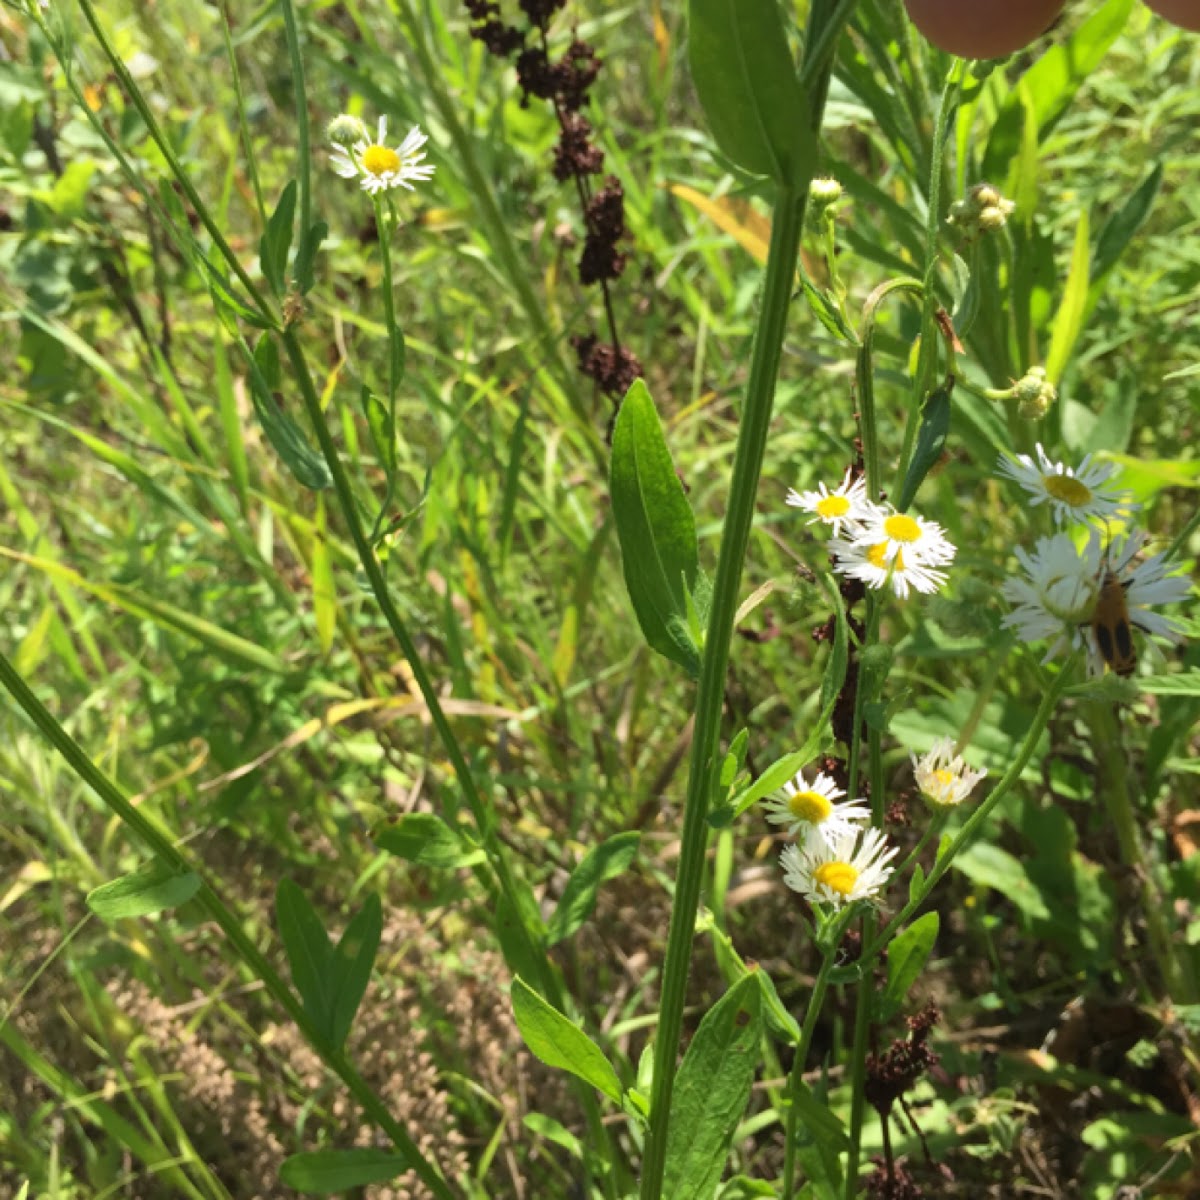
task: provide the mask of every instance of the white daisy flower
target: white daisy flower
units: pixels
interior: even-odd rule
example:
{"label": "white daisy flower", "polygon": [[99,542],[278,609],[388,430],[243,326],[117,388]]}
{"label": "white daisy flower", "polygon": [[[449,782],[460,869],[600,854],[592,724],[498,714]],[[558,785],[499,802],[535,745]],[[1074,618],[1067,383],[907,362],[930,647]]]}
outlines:
{"label": "white daisy flower", "polygon": [[835,570],[861,580],[873,589],[880,589],[890,582],[896,595],[902,599],[908,597],[910,587],[922,593],[934,593],[946,581],[946,574],[938,568],[951,562],[957,552],[939,524],[916,515],[899,513],[889,507],[872,505],[868,518],[852,527],[850,539],[834,538],[830,545],[835,558]]}
{"label": "white daisy flower", "polygon": [[1056,524],[1107,519],[1127,513],[1139,507],[1127,492],[1110,485],[1110,481],[1120,468],[1113,464],[1092,464],[1088,455],[1076,469],[1050,459],[1041,444],[1036,444],[1037,464],[1029,455],[1017,455],[1015,460],[1002,455],[998,462],[998,470],[1021,486],[1032,498],[1033,506],[1048,502]]}
{"label": "white daisy flower", "polygon": [[1001,594],[1014,608],[1002,621],[1003,627],[1015,629],[1018,637],[1025,642],[1050,640],[1051,644],[1042,662],[1048,662],[1060,652],[1083,647],[1085,643],[1082,630],[1094,611],[1098,562],[1092,564],[1087,554],[1079,551],[1069,535],[1061,533],[1039,539],[1030,555],[1020,546],[1014,551],[1026,577],[1009,578],[1001,586]]}
{"label": "white daisy flower", "polygon": [[973,789],[987,774],[986,769],[973,769],[968,767],[961,756],[954,754],[953,739],[943,737],[934,742],[929,751],[919,759],[914,753],[910,755],[917,784],[925,800],[936,808],[956,806],[966,799]]}
{"label": "white daisy flower", "polygon": [[1169,574],[1164,554],[1153,555],[1135,564],[1133,560],[1146,543],[1146,535],[1139,531],[1111,540],[1105,552],[1099,530],[1092,529],[1087,544],[1079,550],[1068,535],[1061,533],[1038,541],[1031,556],[1019,548],[1015,551],[1027,577],[1006,580],[1000,592],[1015,607],[1001,622],[1005,627],[1015,629],[1020,639],[1027,642],[1046,640],[1052,642],[1042,661],[1047,662],[1063,650],[1087,649],[1089,673],[1102,674],[1106,662],[1093,628],[1105,581],[1110,577],[1122,587],[1121,607],[1128,623],[1150,634],[1180,641],[1179,629],[1173,619],[1151,611],[1148,606],[1180,602],[1191,593],[1191,581],[1182,574]]}
{"label": "white daisy flower", "polygon": [[375,142],[362,138],[347,149],[344,145],[338,145],[329,158],[335,171],[344,178],[359,178],[363,189],[372,194],[401,186],[413,191],[413,181],[426,181],[433,175],[436,166],[424,162],[425,152],[420,149],[428,140],[417,125],[413,127],[399,146],[393,149],[386,144],[386,117],[380,117]]}
{"label": "white daisy flower", "polygon": [[848,468],[841,484],[831,493],[823,482],[819,483],[818,490],[800,493],[790,488],[785,502],[790,506],[797,507],[815,515],[808,524],[821,523],[830,526],[835,537],[840,534],[843,524],[854,524],[867,518],[874,507],[867,498],[865,477],[852,478],[852,469]]}
{"label": "white daisy flower", "polygon": [[828,842],[859,832],[857,823],[869,821],[870,811],[866,803],[859,799],[840,804],[835,802],[846,794],[833,779],[822,772],[809,785],[800,772],[783,786],[784,795],[771,798],[765,805],[767,817],[771,822],[787,826],[787,834],[794,836],[803,831],[806,841],[818,836]]}
{"label": "white daisy flower", "polygon": [[837,908],[861,900],[875,901],[894,869],[890,862],[898,852],[898,848],[889,848],[884,833],[871,827],[859,834],[844,835],[831,844],[822,838],[811,840],[802,847],[788,846],[781,855],[785,884],[814,903],[825,904]]}

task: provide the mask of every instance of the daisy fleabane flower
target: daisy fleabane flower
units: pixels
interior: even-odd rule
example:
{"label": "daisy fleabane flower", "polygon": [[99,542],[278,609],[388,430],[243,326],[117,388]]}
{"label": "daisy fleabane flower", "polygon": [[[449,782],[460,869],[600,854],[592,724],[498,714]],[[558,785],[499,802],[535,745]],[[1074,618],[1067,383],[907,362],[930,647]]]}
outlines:
{"label": "daisy fleabane flower", "polygon": [[866,518],[873,507],[867,499],[865,477],[852,478],[853,472],[848,468],[841,484],[831,492],[822,481],[818,485],[818,490],[801,493],[789,488],[786,504],[814,514],[808,524],[820,523],[830,526],[835,537],[839,535],[844,524],[853,524]]}
{"label": "daisy fleabane flower", "polygon": [[1041,444],[1036,444],[1037,464],[1029,455],[1017,455],[1015,459],[1001,456],[998,462],[998,471],[1013,480],[1030,495],[1034,506],[1044,503],[1049,504],[1055,524],[1104,520],[1130,512],[1139,507],[1127,492],[1112,486],[1110,482],[1119,469],[1115,464],[1092,464],[1089,454],[1076,469],[1050,459]]}
{"label": "daisy fleabane flower", "polygon": [[821,839],[810,840],[803,847],[787,846],[781,856],[785,884],[812,902],[839,908],[859,900],[875,902],[894,869],[890,862],[898,852],[897,848],[888,846],[887,838],[879,829],[871,828],[861,832],[841,836],[831,843]]}
{"label": "daisy fleabane flower", "polygon": [[961,756],[954,754],[954,744],[952,739],[944,737],[935,741],[928,752],[919,758],[914,754],[910,755],[917,784],[925,800],[937,809],[960,805],[986,775],[986,769],[969,769]]}
{"label": "daisy fleabane flower", "polygon": [[433,176],[435,165],[424,162],[425,152],[420,148],[429,140],[417,125],[412,128],[397,148],[386,145],[386,117],[380,117],[374,142],[365,135],[351,145],[337,144],[330,158],[334,170],[344,178],[360,178],[362,189],[372,194],[398,187],[413,190],[413,182],[425,181]]}
{"label": "daisy fleabane flower", "polygon": [[1016,555],[1026,575],[1005,581],[1000,592],[1014,607],[1001,624],[1014,630],[1023,642],[1047,640],[1051,643],[1042,661],[1047,662],[1065,649],[1087,649],[1089,674],[1102,674],[1105,662],[1091,626],[1106,578],[1112,576],[1124,590],[1124,604],[1129,624],[1149,634],[1180,641],[1181,634],[1173,619],[1150,610],[1150,606],[1181,602],[1191,593],[1191,582],[1185,575],[1169,572],[1165,555],[1158,554],[1133,562],[1148,540],[1141,530],[1113,539],[1104,548],[1100,531],[1093,529],[1085,546],[1080,550],[1064,532],[1038,541],[1031,555],[1018,547]]}
{"label": "daisy fleabane flower", "polygon": [[774,823],[787,826],[787,832],[791,837],[803,832],[806,841],[817,837],[829,842],[858,832],[858,823],[869,821],[869,806],[859,799],[838,804],[837,800],[846,794],[832,778],[820,772],[810,785],[800,772],[792,779],[783,785],[783,796],[775,796],[765,804],[767,819]]}
{"label": "daisy fleabane flower", "polygon": [[878,589],[890,583],[896,595],[903,600],[911,588],[923,593],[934,593],[946,581],[946,573],[938,568],[950,564],[957,550],[937,523],[912,514],[897,512],[889,507],[873,505],[867,518],[850,529],[850,538],[836,538],[830,543],[837,572],[859,579],[871,588]]}

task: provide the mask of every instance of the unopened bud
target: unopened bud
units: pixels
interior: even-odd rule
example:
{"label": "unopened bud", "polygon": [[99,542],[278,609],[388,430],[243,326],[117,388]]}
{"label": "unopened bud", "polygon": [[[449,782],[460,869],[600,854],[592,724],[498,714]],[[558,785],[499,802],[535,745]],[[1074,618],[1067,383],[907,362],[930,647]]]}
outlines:
{"label": "unopened bud", "polygon": [[842,186],[835,178],[815,178],[811,181],[809,191],[810,198],[813,204],[823,209],[837,201],[842,195]]}
{"label": "unopened bud", "polygon": [[366,127],[358,117],[343,113],[333,118],[329,123],[326,130],[326,134],[329,141],[337,145],[347,146],[368,138]]}

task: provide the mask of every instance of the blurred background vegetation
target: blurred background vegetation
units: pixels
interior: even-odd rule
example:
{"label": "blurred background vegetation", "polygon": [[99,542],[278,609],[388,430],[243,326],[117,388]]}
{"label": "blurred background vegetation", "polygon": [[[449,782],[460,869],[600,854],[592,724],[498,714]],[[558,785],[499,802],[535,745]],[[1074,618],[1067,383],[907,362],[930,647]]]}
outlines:
{"label": "blurred background vegetation", "polygon": [[[3,648],[79,743],[218,877],[277,961],[270,902],[280,877],[297,879],[336,929],[368,889],[384,894],[384,947],[351,1047],[400,1119],[479,1196],[573,1196],[580,1169],[553,1123],[580,1132],[574,1097],[522,1049],[507,1006],[507,976],[469,873],[414,869],[377,852],[369,831],[399,811],[457,805],[453,776],[334,512],[286,471],[255,422],[244,367],[192,262],[176,249],[97,131],[101,125],[156,195],[165,165],[74,6],[56,3],[48,20],[68,37],[70,74],[28,14],[0,9],[0,384]],[[392,247],[397,311],[408,344],[387,574],[512,848],[548,909],[586,846],[623,829],[644,833],[637,867],[605,888],[593,920],[556,952],[569,986],[629,1071],[645,1045],[665,930],[689,728],[691,687],[643,644],[628,603],[608,511],[605,437],[613,406],[577,373],[566,338],[598,324],[597,299],[574,275],[583,230],[575,197],[549,171],[557,125],[543,104],[523,105],[510,68],[482,52],[458,4],[350,0],[301,8],[310,115],[316,129],[343,110],[429,131],[433,183],[399,199],[403,222]],[[223,953],[218,933],[191,911],[108,925],[88,916],[84,894],[141,862],[141,852],[9,702],[0,705],[0,1195],[76,1196],[279,1196],[278,1162],[302,1146],[372,1140],[337,1084]],[[1066,707],[1024,789],[943,887],[937,959],[921,990],[941,1005],[943,1073],[919,1094],[919,1125],[957,1179],[937,1195],[1109,1195],[1162,1162],[1166,1140],[1195,1134],[1183,1013],[1163,1023],[1121,913],[1130,892],[1093,794],[1097,765],[1075,709]],[[1064,112],[1038,129],[1024,219],[991,254],[1029,269],[1023,351],[1003,294],[989,296],[962,366],[976,386],[1005,386],[1047,347],[1083,212],[1094,266],[1105,259],[1102,229],[1158,171],[1162,180],[1126,250],[1093,287],[1054,412],[1037,436],[1070,461],[1092,451],[1125,460],[1155,538],[1168,541],[1195,508],[1196,462],[1200,294],[1200,58],[1195,41],[1137,7],[1100,65],[1076,83]],[[626,198],[629,264],[613,295],[623,339],[642,360],[712,568],[754,318],[764,211],[716,155],[686,78],[684,6],[573,0],[560,25],[594,44],[604,64],[589,116]],[[991,473],[1008,436],[1003,411],[962,391],[947,459],[920,501],[961,548],[949,595],[892,611],[891,758],[900,794],[910,751],[960,727],[984,693],[973,759],[999,772],[1039,698],[1030,662],[1001,640],[996,590],[1025,517]],[[752,767],[796,748],[816,717],[827,610],[804,572],[825,550],[782,502],[787,489],[837,481],[854,455],[853,353],[797,303],[783,367],[726,706],[728,732],[749,726]],[[257,259],[260,189],[268,210],[297,168],[293,86],[277,6],[102,0],[96,12],[229,241],[248,265]],[[904,34],[896,4],[864,0],[830,94],[825,167],[847,190],[837,213],[839,268],[852,315],[884,279],[919,270],[933,112],[949,60]],[[357,395],[386,372],[380,261],[370,203],[317,149],[314,205],[330,228],[300,331],[364,507],[373,514],[383,493]],[[1195,698],[1146,696],[1129,714],[1126,747],[1144,781],[1144,827],[1168,865],[1180,938],[1197,940]],[[719,839],[730,876],[721,914],[742,954],[767,966],[789,1005],[802,1004],[815,959],[777,875],[772,830],[754,814]],[[1044,45],[995,69],[956,140],[946,201],[982,177],[1006,187],[1011,166],[987,135]],[[899,448],[918,313],[895,304],[878,326],[876,387],[886,444]],[[781,1130],[771,1122],[736,1141],[740,1169],[761,1179],[779,1169]],[[697,1004],[722,984],[704,946],[694,965]],[[834,1045],[848,1016],[835,1000],[817,1038]],[[1090,9],[1073,4],[1049,41],[1061,45]],[[299,399],[283,388],[278,402],[302,422]],[[422,1195],[402,1182],[370,1195]],[[821,278],[815,233],[804,262]]]}

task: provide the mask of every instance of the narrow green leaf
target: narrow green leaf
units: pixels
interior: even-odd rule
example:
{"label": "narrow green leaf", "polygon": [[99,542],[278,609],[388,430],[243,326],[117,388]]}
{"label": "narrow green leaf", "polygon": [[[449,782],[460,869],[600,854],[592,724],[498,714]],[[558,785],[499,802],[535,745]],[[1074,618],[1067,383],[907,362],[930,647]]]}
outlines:
{"label": "narrow green leaf", "polygon": [[1070,270],[1060,305],[1052,326],[1051,339],[1045,365],[1047,377],[1055,385],[1059,384],[1082,328],[1089,287],[1089,225],[1088,210],[1084,207],[1080,212],[1075,237]]}
{"label": "narrow green leaf", "polygon": [[271,334],[263,334],[255,347],[251,370],[251,399],[261,426],[268,440],[298,482],[311,490],[321,490],[332,486],[332,477],[324,460],[311,446],[298,426],[282,407],[282,396],[277,393],[282,383],[278,348]]}
{"label": "narrow green leaf", "polygon": [[315,222],[301,239],[293,266],[293,281],[301,295],[307,294],[315,283],[315,260],[321,244],[328,233],[328,225],[323,221]]}
{"label": "narrow green leaf", "polygon": [[198,252],[194,258],[194,264],[207,281],[217,315],[233,337],[239,334],[238,320],[260,329],[270,329],[270,323],[239,299],[228,279]]}
{"label": "narrow green leaf", "polygon": [[331,1015],[332,1045],[335,1050],[343,1046],[368,985],[380,942],[382,926],[381,903],[378,894],[371,894],[343,932],[334,957],[335,974]]}
{"label": "narrow green leaf", "polygon": [[538,979],[547,967],[547,961],[543,944],[544,926],[534,900],[526,885],[517,885],[522,888],[517,899],[521,909],[502,894],[496,903],[493,921],[493,929],[507,966],[515,977]]}
{"label": "narrow green leaf", "polygon": [[908,891],[909,903],[915,903],[921,898],[925,880],[925,873],[920,863],[914,863]]}
{"label": "narrow green leaf", "polygon": [[585,923],[595,907],[597,892],[602,884],[624,873],[635,859],[640,841],[640,832],[627,830],[591,848],[577,866],[568,881],[559,904],[548,925],[547,944],[551,945],[570,937]]}
{"label": "narrow green leaf", "polygon": [[397,466],[397,451],[394,425],[387,405],[367,386],[363,385],[360,395],[360,402],[368,427],[376,453],[389,476],[395,473]]}
{"label": "narrow green leaf", "polygon": [[314,615],[321,654],[328,654],[333,645],[337,618],[337,597],[327,531],[326,512],[323,498],[319,492],[316,498],[310,572]]}
{"label": "narrow green leaf", "polygon": [[335,974],[335,952],[320,918],[298,885],[284,878],[278,885],[276,895],[276,915],[281,936],[284,942],[293,982],[310,1018],[326,1039],[332,1042],[333,993]]}
{"label": "narrow green leaf", "polygon": [[436,814],[414,812],[401,815],[396,822],[378,830],[373,835],[375,843],[379,848],[417,865],[438,869],[450,869],[473,865],[486,857],[482,850],[467,844]]}
{"label": "narrow green leaf", "polygon": [[1200,696],[1200,671],[1194,670],[1174,674],[1137,678],[1136,683],[1139,690],[1150,694],[1169,695]]}
{"label": "narrow green leaf", "polygon": [[621,1101],[622,1089],[615,1071],[600,1049],[584,1032],[517,977],[513,981],[510,991],[514,1017],[522,1037],[530,1051],[547,1065],[568,1071],[590,1084],[617,1103]]}
{"label": "narrow green leaf", "polygon": [[736,808],[736,814],[740,815],[756,802],[779,789],[799,771],[812,758],[804,749],[784,755],[765,768],[755,781],[735,796],[732,801]]}
{"label": "narrow green leaf", "polygon": [[557,1120],[543,1113],[531,1112],[522,1117],[522,1125],[536,1135],[542,1137],[563,1149],[575,1160],[582,1161],[584,1157],[583,1143]]}
{"label": "narrow green leaf", "polygon": [[847,322],[834,296],[827,290],[817,288],[805,275],[801,274],[801,286],[810,309],[826,330],[836,337],[854,346],[859,344],[857,333]]}
{"label": "narrow green leaf", "polygon": [[917,919],[893,939],[888,946],[888,977],[881,1003],[880,1020],[887,1020],[899,1010],[910,988],[924,967],[933,948],[939,929],[939,918],[937,912],[930,912]]}
{"label": "narrow green leaf", "polygon": [[650,395],[641,379],[634,382],[623,402],[614,427],[610,479],[614,517],[621,546],[625,582],[641,629],[651,647],[697,676],[700,656],[687,631],[688,591],[694,588],[699,568],[697,540],[692,512],[677,476]]}
{"label": "narrow green leaf", "polygon": [[760,966],[751,973],[757,979],[762,993],[764,1022],[774,1038],[792,1046],[798,1045],[801,1037],[801,1030],[799,1024],[787,1009],[779,996],[774,982],[765,970]]}
{"label": "narrow green leaf", "polygon": [[406,1157],[397,1153],[369,1148],[323,1150],[292,1155],[281,1164],[279,1174],[280,1182],[285,1186],[303,1193],[321,1195],[341,1194],[350,1189],[393,1179],[407,1171],[412,1165]]}
{"label": "narrow green leaf", "polygon": [[792,59],[779,5],[773,0],[689,0],[689,62],[693,81],[713,135],[723,154],[746,170],[786,185],[800,176],[816,156],[816,139],[810,127],[805,96]]}
{"label": "narrow green leaf", "polygon": [[282,297],[286,290],[285,272],[292,239],[297,193],[296,180],[290,180],[284,188],[274,211],[268,219],[264,232],[260,240],[260,263],[262,272],[277,296]]}
{"label": "narrow green leaf", "polygon": [[142,916],[177,907],[191,898],[202,884],[199,876],[192,872],[179,873],[160,860],[156,859],[137,870],[95,888],[86,897],[87,906],[100,918],[109,921]]}
{"label": "narrow green leaf", "polygon": [[1092,258],[1091,275],[1093,292],[1100,281],[1117,263],[1137,232],[1150,214],[1162,182],[1163,166],[1160,160],[1153,167],[1145,179],[1128,197],[1123,205],[1111,215],[1100,232]]}
{"label": "narrow green leaf", "polygon": [[950,427],[951,391],[953,384],[952,379],[933,391],[927,398],[923,407],[915,446],[896,505],[900,512],[905,512],[912,503],[921,484],[929,472],[941,457]]}
{"label": "narrow green leaf", "polygon": [[663,1194],[675,1200],[711,1200],[723,1172],[733,1134],[745,1111],[757,1064],[762,1028],[760,986],[750,973],[733,986],[705,1015],[684,1057],[675,1084],[668,1131]]}

